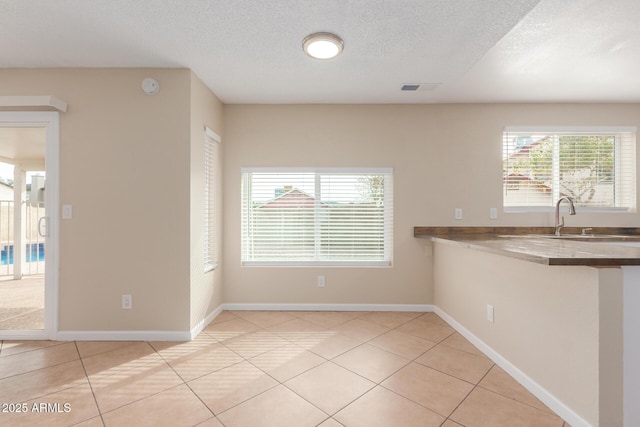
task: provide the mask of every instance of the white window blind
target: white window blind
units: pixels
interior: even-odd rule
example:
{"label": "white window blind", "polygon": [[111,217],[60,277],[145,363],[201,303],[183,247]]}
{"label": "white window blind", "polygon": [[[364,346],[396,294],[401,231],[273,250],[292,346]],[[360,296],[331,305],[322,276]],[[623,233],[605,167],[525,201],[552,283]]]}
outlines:
{"label": "white window blind", "polygon": [[216,179],[218,155],[218,146],[220,142],[220,138],[216,133],[205,127],[204,154],[204,253],[204,271],[207,272],[217,268],[216,230],[217,223],[216,212]]}
{"label": "white window blind", "polygon": [[242,265],[365,265],[390,266],[392,257],[392,240],[393,188],[392,169],[306,169],[244,168],[242,174]]}
{"label": "white window blind", "polygon": [[636,210],[636,200],[635,127],[522,128],[517,127],[507,127],[503,134],[503,177],[505,210],[528,208],[553,207],[560,197],[570,196],[577,206],[596,211],[601,210],[623,211]]}

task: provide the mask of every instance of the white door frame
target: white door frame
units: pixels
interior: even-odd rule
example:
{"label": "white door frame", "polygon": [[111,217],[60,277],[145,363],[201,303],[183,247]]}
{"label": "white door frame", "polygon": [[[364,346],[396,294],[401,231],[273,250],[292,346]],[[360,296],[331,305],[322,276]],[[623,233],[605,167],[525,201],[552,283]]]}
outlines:
{"label": "white door frame", "polygon": [[59,147],[60,141],[59,128],[59,113],[50,111],[28,111],[14,112],[0,112],[0,127],[31,127],[44,128],[46,141],[45,156],[46,184],[45,211],[48,218],[45,252],[45,330],[30,330],[0,331],[0,339],[55,339],[58,332],[58,284],[59,262],[58,254],[59,250]]}

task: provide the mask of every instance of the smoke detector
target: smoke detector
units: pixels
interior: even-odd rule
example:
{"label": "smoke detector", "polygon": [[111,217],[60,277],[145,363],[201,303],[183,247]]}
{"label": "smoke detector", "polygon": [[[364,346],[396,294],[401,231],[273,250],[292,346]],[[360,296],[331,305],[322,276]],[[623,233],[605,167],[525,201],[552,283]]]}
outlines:
{"label": "smoke detector", "polygon": [[159,82],[155,79],[151,78],[144,78],[141,84],[141,87],[144,93],[148,95],[155,95],[159,92],[160,88]]}

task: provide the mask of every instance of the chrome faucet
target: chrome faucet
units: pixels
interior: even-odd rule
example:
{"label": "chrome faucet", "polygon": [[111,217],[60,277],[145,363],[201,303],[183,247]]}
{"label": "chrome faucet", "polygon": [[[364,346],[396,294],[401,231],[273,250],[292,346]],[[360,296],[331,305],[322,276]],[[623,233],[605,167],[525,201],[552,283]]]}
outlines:
{"label": "chrome faucet", "polygon": [[565,200],[569,202],[569,215],[576,215],[575,207],[573,201],[570,197],[564,196],[559,199],[556,205],[555,214],[555,235],[560,237],[560,231],[563,226],[564,228],[564,216],[562,216],[562,220],[560,222],[560,215],[559,213],[561,201]]}

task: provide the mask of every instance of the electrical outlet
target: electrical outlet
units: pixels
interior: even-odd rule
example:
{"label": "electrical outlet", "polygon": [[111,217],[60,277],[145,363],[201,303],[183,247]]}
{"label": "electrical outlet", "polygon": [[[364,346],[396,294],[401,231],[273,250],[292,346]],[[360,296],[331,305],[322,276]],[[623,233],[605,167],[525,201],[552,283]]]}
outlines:
{"label": "electrical outlet", "polygon": [[325,277],[324,275],[320,275],[318,276],[317,277],[317,286],[320,287],[325,287]]}
{"label": "electrical outlet", "polygon": [[462,220],[463,214],[462,212],[462,208],[455,208],[454,212],[454,216],[455,220]]}
{"label": "electrical outlet", "polygon": [[494,307],[491,305],[487,304],[486,309],[487,320],[492,323],[494,323]]}
{"label": "electrical outlet", "polygon": [[498,214],[497,213],[497,208],[493,207],[495,208],[490,208],[489,217],[491,219],[497,219]]}
{"label": "electrical outlet", "polygon": [[132,309],[132,296],[129,294],[123,294],[122,297],[122,309]]}

